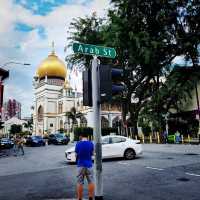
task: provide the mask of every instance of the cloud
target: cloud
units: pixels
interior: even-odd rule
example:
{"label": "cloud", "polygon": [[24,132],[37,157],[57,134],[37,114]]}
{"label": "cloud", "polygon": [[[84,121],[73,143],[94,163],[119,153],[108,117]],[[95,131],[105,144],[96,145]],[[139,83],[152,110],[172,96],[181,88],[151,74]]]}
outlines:
{"label": "cloud", "polygon": [[[67,33],[70,23],[73,18],[82,17],[86,15],[91,15],[95,10],[98,16],[105,16],[106,10],[109,6],[109,0],[94,0],[88,1],[78,0],[70,1],[71,3],[66,3],[52,8],[49,12],[44,15],[34,13],[32,9],[27,7],[30,1],[21,0],[19,5],[12,0],[0,0],[0,16],[1,20],[0,33],[0,65],[9,61],[17,61],[31,63],[30,68],[25,70],[23,66],[13,65],[10,68],[11,72],[9,80],[6,83],[6,98],[12,97],[21,102],[24,108],[23,115],[29,115],[30,111],[30,107],[33,103],[33,93],[32,80],[37,67],[43,59],[45,59],[51,50],[51,42],[54,41],[57,55],[63,60],[65,59],[66,53],[64,53],[64,48],[67,43]],[[59,1],[47,0],[43,0],[40,2],[56,4]],[[81,77],[76,78],[79,86],[80,84]],[[39,9],[37,3],[34,9]],[[18,29],[16,27],[18,23]],[[23,82],[19,80],[21,78]],[[26,84],[23,84],[25,80]]]}

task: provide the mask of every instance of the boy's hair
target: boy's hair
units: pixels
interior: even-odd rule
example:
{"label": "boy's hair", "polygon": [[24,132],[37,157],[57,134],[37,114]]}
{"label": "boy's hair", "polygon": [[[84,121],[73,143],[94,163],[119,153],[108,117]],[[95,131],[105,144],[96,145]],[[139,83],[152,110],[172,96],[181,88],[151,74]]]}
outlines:
{"label": "boy's hair", "polygon": [[80,136],[84,137],[88,137],[88,134],[84,131],[83,130],[80,134]]}

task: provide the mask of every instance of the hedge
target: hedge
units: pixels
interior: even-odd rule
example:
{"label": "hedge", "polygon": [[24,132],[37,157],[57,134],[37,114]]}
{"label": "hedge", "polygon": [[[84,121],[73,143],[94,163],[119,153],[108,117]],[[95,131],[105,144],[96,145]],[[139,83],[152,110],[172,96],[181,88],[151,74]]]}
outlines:
{"label": "hedge", "polygon": [[[91,138],[93,135],[93,128],[89,127],[78,127],[74,128],[74,140],[77,141],[79,140],[79,137],[81,133],[86,133],[90,139],[91,139]],[[102,128],[101,130],[102,136],[109,135],[111,134],[109,133],[113,133],[117,134],[118,133],[117,128],[113,128],[109,127],[110,128]]]}

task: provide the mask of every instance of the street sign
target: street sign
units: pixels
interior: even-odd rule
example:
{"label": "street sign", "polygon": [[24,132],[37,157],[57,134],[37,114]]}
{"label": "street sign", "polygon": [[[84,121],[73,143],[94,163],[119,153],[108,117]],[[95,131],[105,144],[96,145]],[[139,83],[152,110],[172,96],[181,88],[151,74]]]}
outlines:
{"label": "street sign", "polygon": [[116,56],[116,52],[114,48],[99,46],[89,44],[77,43],[73,43],[73,50],[75,53],[79,53],[83,54],[92,55],[101,56],[99,57],[115,58]]}

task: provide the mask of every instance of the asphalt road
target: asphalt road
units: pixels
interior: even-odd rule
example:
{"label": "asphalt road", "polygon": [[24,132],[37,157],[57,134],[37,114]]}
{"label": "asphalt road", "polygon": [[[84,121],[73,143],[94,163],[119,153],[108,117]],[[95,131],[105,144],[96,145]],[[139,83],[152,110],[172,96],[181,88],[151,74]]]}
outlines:
{"label": "asphalt road", "polygon": [[[165,145],[147,144],[143,146],[144,150],[143,156],[134,160],[128,161],[121,159],[110,160],[103,162],[104,199],[107,200],[200,200],[200,145]],[[25,156],[15,157],[11,155],[7,157],[0,157],[0,200],[28,200],[71,199],[75,197],[76,173],[76,166],[67,164],[65,160],[64,153],[66,146],[53,146],[26,148]],[[84,196],[87,197],[86,190]]]}

